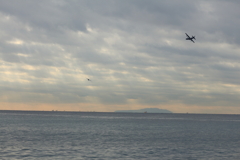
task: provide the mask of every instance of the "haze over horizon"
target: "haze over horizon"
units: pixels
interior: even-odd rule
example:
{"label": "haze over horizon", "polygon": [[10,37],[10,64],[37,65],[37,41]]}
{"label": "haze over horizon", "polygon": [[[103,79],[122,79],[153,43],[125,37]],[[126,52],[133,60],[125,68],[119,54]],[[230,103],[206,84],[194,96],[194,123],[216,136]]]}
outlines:
{"label": "haze over horizon", "polygon": [[[112,112],[118,110],[135,110],[145,108],[153,108],[166,109],[175,113],[215,113],[240,114],[240,34],[239,30],[240,22],[240,1],[231,0],[227,1],[205,0],[194,1],[184,0],[180,1],[134,0],[130,1],[124,0],[85,1],[47,0],[38,1],[34,0],[17,1],[9,0],[0,2],[0,110],[30,110],[91,111]],[[195,43],[186,40],[185,32],[196,37]]]}

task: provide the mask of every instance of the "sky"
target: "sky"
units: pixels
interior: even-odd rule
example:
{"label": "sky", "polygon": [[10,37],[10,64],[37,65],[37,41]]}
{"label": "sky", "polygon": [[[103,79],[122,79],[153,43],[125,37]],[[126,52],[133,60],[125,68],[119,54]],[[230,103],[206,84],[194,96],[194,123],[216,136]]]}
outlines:
{"label": "sky", "polygon": [[[44,110],[112,112],[116,110],[132,110],[146,108],[153,108],[166,109],[176,113],[195,113],[240,114],[240,34],[239,30],[240,22],[240,0],[200,0],[196,1],[186,0],[105,0],[99,1],[77,0],[0,0],[0,110]],[[195,43],[186,40],[185,32],[196,37]]]}

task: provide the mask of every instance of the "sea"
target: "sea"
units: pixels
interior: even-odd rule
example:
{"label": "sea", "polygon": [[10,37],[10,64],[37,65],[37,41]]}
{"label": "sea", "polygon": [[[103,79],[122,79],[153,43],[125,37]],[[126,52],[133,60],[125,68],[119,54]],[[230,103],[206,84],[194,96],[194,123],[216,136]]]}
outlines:
{"label": "sea", "polygon": [[208,114],[176,114],[144,113],[86,112],[34,111],[0,111],[0,160],[86,160],[175,160],[240,160],[240,115]]}

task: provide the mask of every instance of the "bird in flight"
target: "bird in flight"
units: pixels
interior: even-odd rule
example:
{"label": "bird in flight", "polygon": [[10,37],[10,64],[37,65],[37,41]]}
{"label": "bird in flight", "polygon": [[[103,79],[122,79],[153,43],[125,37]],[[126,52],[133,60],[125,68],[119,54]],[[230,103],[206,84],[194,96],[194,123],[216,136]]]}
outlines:
{"label": "bird in flight", "polygon": [[196,43],[192,40],[195,39],[196,41],[195,36],[190,37],[187,33],[185,33],[187,37],[186,40],[190,40],[194,43]]}

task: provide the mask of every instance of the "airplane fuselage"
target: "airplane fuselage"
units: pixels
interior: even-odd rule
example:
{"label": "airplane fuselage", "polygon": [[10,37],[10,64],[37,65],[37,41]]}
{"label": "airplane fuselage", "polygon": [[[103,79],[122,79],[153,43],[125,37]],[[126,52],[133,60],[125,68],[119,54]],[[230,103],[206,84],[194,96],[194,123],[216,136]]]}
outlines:
{"label": "airplane fuselage", "polygon": [[186,40],[192,40],[194,38],[186,38]]}
{"label": "airplane fuselage", "polygon": [[186,40],[190,40],[194,43],[196,43],[192,40],[195,39],[196,41],[195,36],[190,37],[187,33],[185,33],[187,37]]}

